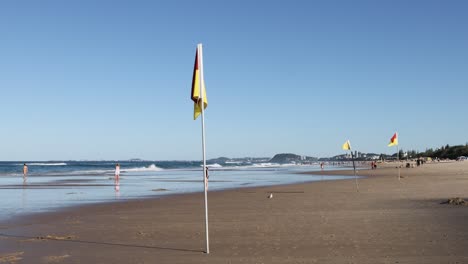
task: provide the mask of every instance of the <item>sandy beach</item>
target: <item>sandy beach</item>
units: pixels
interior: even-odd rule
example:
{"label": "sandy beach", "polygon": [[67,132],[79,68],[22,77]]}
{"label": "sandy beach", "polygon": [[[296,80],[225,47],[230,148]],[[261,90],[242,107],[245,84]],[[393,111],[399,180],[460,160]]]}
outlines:
{"label": "sandy beach", "polygon": [[[209,193],[210,239],[211,255],[204,254],[204,228],[203,193],[75,207],[52,213],[44,213],[0,223],[0,263],[468,263],[468,224],[468,206],[440,204],[449,198],[456,197],[468,198],[468,162],[426,164],[422,167],[401,169],[401,183],[397,178],[397,169],[391,164],[376,170],[360,170],[359,175],[368,177],[359,179],[360,192],[356,191],[354,180],[327,181],[271,187],[247,188]],[[312,173],[352,175],[352,171],[328,171]],[[272,200],[266,197],[273,192]]]}

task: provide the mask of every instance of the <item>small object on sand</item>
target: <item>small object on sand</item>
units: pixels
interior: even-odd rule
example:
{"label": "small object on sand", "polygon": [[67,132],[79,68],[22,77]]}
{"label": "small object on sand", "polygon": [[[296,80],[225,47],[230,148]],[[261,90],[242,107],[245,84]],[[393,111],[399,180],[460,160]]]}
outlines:
{"label": "small object on sand", "polygon": [[271,192],[268,197],[269,199],[273,198],[273,194]]}
{"label": "small object on sand", "polygon": [[70,240],[75,239],[75,236],[70,235],[66,236],[47,235],[45,236],[39,236],[35,238],[38,240]]}
{"label": "small object on sand", "polygon": [[461,205],[468,206],[468,202],[463,199],[459,197],[454,197],[456,198],[451,198],[444,202],[441,203],[444,204],[448,204],[457,205]]}
{"label": "small object on sand", "polygon": [[158,192],[163,191],[167,191],[168,189],[163,188],[160,188],[156,189],[152,189],[152,191]]}

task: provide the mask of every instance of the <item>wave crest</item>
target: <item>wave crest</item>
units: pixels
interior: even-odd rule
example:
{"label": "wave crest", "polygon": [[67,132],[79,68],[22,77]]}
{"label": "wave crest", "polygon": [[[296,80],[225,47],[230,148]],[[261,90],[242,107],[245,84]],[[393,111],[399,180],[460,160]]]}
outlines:
{"label": "wave crest", "polygon": [[[213,164],[207,164],[206,167],[211,168],[222,168],[223,166],[217,163]],[[203,166],[202,164],[201,166]]]}
{"label": "wave crest", "polygon": [[268,168],[273,167],[277,167],[281,166],[280,164],[276,163],[254,163],[256,164],[252,164],[252,167]]}
{"label": "wave crest", "polygon": [[127,169],[123,169],[120,171],[125,172],[134,172],[151,171],[162,171],[163,169],[158,167],[154,164],[152,164],[146,167],[131,168]]}
{"label": "wave crest", "polygon": [[[66,166],[69,164],[65,163],[25,163],[29,166]],[[19,164],[22,165],[24,164]]]}

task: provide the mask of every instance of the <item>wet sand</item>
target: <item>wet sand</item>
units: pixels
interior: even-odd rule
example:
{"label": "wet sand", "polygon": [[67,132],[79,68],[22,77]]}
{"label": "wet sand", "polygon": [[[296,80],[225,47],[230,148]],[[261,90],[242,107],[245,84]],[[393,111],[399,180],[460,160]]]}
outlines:
{"label": "wet sand", "polygon": [[[0,263],[125,263],[468,263],[468,206],[460,206],[441,204],[445,200],[454,197],[468,198],[468,162],[428,164],[417,168],[401,169],[402,179],[399,183],[394,163],[375,170],[361,170],[358,175],[369,176],[359,180],[360,193],[356,191],[354,180],[329,181],[260,188],[247,188],[209,193],[211,255],[204,254],[204,227],[203,194],[199,193],[160,198],[76,207],[53,213],[34,215],[13,221],[0,223]],[[351,175],[352,171],[325,171],[313,173]],[[266,197],[273,192],[272,200]]]}

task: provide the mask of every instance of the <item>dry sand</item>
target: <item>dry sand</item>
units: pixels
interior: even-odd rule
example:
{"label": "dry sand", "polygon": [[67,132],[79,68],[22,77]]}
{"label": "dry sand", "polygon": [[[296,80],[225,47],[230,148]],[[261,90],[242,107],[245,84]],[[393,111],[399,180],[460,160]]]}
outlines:
{"label": "dry sand", "polygon": [[[0,224],[0,261],[11,260],[15,263],[468,263],[468,206],[459,206],[440,203],[452,197],[468,198],[468,162],[427,164],[422,167],[401,170],[401,183],[397,179],[397,171],[392,163],[388,168],[360,171],[358,175],[368,175],[366,179],[359,179],[360,192],[356,192],[354,179],[339,181],[327,181],[283,186],[241,189],[209,193],[211,254],[204,254],[204,227],[203,194],[192,194],[163,198],[96,205],[67,209],[61,212],[42,214]],[[274,194],[272,199],[266,198],[270,192]],[[326,171],[322,173],[334,174],[338,172]],[[337,173],[351,175],[351,171]]]}

